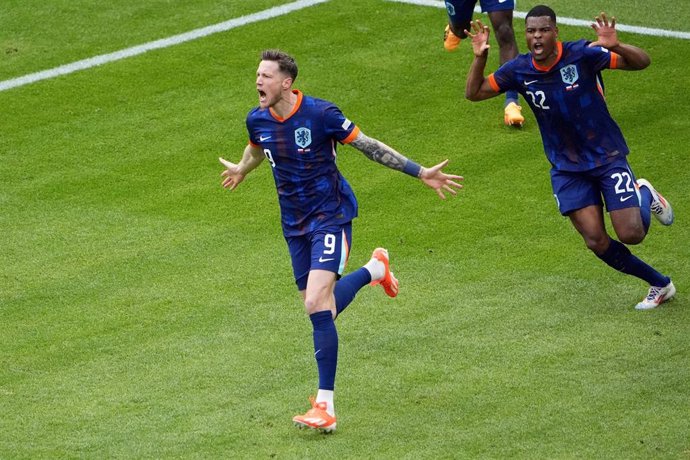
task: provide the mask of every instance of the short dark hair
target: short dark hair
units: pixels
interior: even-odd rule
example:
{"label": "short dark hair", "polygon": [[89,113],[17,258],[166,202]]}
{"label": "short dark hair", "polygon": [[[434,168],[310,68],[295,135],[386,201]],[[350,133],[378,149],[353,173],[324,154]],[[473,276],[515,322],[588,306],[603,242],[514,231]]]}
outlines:
{"label": "short dark hair", "polygon": [[261,60],[270,61],[274,61],[278,63],[279,69],[282,73],[289,75],[293,82],[296,80],[298,73],[298,67],[293,57],[282,51],[277,49],[270,49],[262,51]]}
{"label": "short dark hair", "polygon": [[525,20],[530,17],[544,17],[546,16],[550,18],[555,25],[556,23],[556,13],[550,7],[543,5],[537,5],[530,10],[527,14]]}

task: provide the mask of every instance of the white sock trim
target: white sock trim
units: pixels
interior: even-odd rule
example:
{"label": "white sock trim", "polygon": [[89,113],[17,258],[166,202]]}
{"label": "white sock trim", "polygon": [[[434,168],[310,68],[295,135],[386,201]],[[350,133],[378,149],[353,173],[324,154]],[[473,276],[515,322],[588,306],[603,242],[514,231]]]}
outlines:
{"label": "white sock trim", "polygon": [[373,258],[363,266],[370,273],[372,281],[378,280],[384,277],[385,273],[385,265],[377,259]]}
{"label": "white sock trim", "polygon": [[315,401],[318,403],[322,402],[326,402],[327,407],[326,411],[327,411],[329,415],[333,416],[335,414],[334,407],[334,391],[328,390],[319,389]]}

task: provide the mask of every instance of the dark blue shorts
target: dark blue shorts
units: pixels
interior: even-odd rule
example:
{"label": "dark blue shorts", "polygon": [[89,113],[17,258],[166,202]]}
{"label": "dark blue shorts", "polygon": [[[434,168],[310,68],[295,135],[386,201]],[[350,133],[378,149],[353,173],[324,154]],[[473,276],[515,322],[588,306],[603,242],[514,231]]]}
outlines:
{"label": "dark blue shorts", "polygon": [[636,179],[625,157],[622,158],[611,163],[588,171],[572,172],[551,170],[551,178],[552,186],[559,210],[562,215],[566,215],[571,212],[592,205],[606,205],[607,212],[632,207],[641,207],[641,198],[635,184]]}
{"label": "dark blue shorts", "polygon": [[319,269],[333,272],[339,277],[343,274],[349,255],[352,239],[352,227],[351,222],[341,226],[331,226],[322,228],[314,232],[305,235],[294,237],[286,237],[292,263],[294,277],[299,290],[306,289],[308,277],[310,270]]}
{"label": "dark blue shorts", "polygon": [[[471,20],[477,0],[446,0],[445,3],[449,18],[454,23],[465,23]],[[481,11],[485,13],[497,11],[509,10],[513,10],[515,6],[514,0],[505,0],[502,2],[498,0],[480,0]]]}

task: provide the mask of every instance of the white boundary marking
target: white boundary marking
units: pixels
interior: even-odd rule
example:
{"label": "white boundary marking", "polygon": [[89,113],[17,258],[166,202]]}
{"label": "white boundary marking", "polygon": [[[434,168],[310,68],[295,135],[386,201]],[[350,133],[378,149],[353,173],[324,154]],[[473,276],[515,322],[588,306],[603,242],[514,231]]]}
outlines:
{"label": "white boundary marking", "polygon": [[[627,25],[616,23],[616,29],[623,32],[629,32],[642,35],[677,38],[680,39],[690,40],[690,32],[675,31],[669,30]],[[393,2],[441,8],[445,9],[445,2],[441,0],[386,0]],[[565,17],[557,17],[558,24],[589,27],[594,21],[583,20]],[[526,13],[515,11],[513,16],[523,19],[526,17]],[[479,14],[482,10],[477,6],[474,11]]]}
{"label": "white boundary marking", "polygon": [[331,0],[300,0],[271,8],[216,24],[140,45],[78,61],[51,69],[30,74],[20,77],[0,82],[0,92],[2,91],[86,69],[122,59],[142,54],[149,51],[168,47],[207,36],[213,34],[230,30],[237,27],[283,15],[318,4],[327,2]]}

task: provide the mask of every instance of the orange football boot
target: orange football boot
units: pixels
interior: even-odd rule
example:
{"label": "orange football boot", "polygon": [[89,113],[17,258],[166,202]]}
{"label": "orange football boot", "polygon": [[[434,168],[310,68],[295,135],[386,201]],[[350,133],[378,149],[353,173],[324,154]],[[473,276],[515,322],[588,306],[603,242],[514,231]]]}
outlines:
{"label": "orange football boot", "polygon": [[521,113],[522,108],[514,102],[509,102],[511,103],[507,104],[504,110],[504,123],[508,126],[512,126],[521,127],[525,121],[524,117]]}
{"label": "orange football boot", "polygon": [[455,50],[459,45],[461,41],[461,38],[454,34],[450,27],[450,25],[446,25],[444,33],[444,48],[450,52]]}
{"label": "orange football boot", "polygon": [[293,418],[293,423],[300,428],[308,428],[321,431],[325,433],[329,433],[335,431],[336,427],[336,417],[329,414],[328,415],[326,402],[315,403],[315,399],[312,395],[309,399],[312,408],[303,415],[298,415]]}
{"label": "orange football boot", "polygon": [[376,248],[372,254],[372,258],[375,258],[384,264],[385,268],[385,273],[382,278],[371,282],[372,286],[380,284],[384,289],[385,293],[390,297],[393,298],[398,295],[399,287],[399,283],[398,281],[390,270],[390,264],[388,252],[385,248]]}

